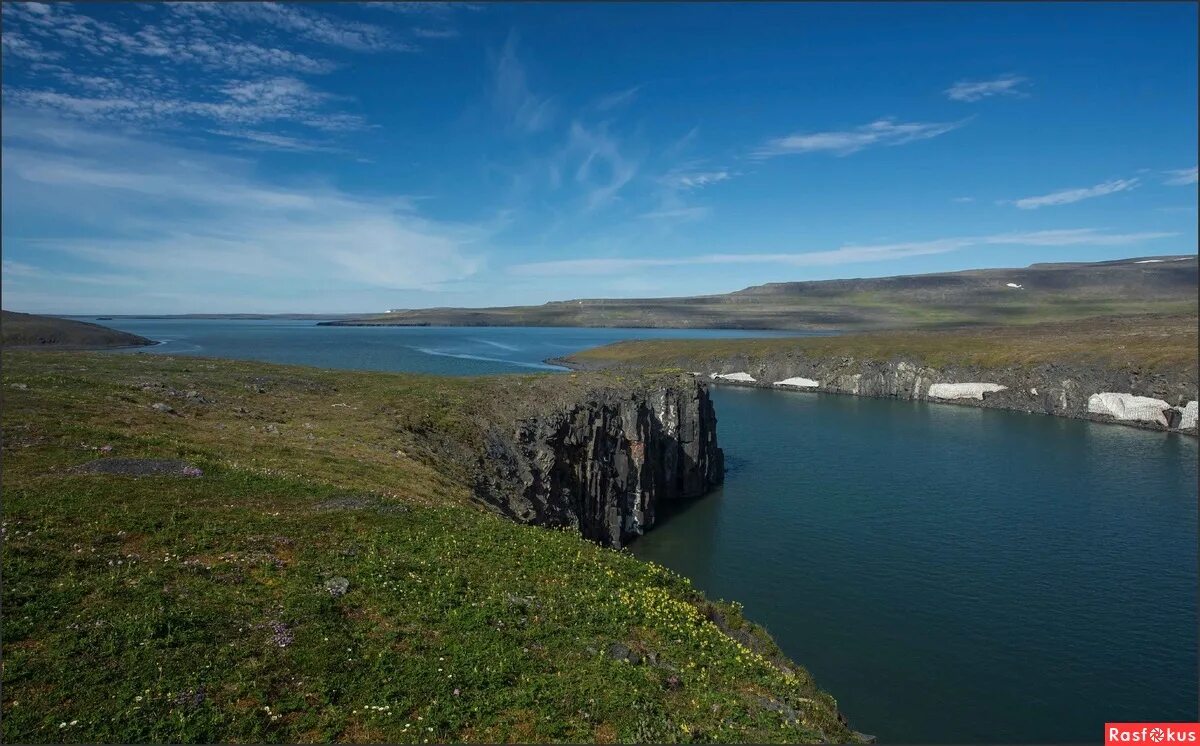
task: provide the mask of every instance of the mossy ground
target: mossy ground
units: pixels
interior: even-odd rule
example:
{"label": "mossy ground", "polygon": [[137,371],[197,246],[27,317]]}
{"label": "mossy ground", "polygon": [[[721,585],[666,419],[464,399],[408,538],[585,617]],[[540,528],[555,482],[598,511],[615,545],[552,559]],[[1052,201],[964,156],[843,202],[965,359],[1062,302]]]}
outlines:
{"label": "mossy ground", "polygon": [[1104,317],[1079,321],[953,329],[940,331],[903,331],[823,337],[783,338],[642,340],[621,342],[576,353],[567,360],[590,367],[666,369],[719,365],[721,361],[803,356],[811,359],[906,360],[936,367],[952,365],[979,368],[1032,367],[1040,365],[1078,364],[1168,372],[1189,371],[1194,379],[1197,363],[1197,316],[1193,314]]}
{"label": "mossy ground", "polygon": [[[806,741],[851,739],[831,697],[817,690],[805,671],[784,672],[767,660],[777,652],[768,640],[755,654],[707,621],[708,603],[686,580],[658,566],[588,543],[574,534],[513,524],[474,506],[464,485],[465,462],[453,454],[470,451],[489,401],[518,382],[538,393],[571,386],[567,376],[477,381],[317,370],[225,361],[137,355],[7,352],[3,361],[3,738],[6,742],[423,741]],[[200,477],[85,475],[71,469],[101,456],[184,459],[204,472]],[[656,655],[657,665],[635,665],[608,655],[613,643]],[[350,581],[346,595],[329,594],[324,583],[335,577]],[[743,624],[736,608],[720,607],[735,627]],[[174,414],[151,408],[166,402]]]}

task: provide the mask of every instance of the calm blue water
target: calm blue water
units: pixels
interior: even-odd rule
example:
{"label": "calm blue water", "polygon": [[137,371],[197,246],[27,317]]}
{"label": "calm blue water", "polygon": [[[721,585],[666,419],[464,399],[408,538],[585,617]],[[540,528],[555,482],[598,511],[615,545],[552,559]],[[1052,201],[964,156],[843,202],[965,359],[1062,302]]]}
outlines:
{"label": "calm blue water", "polygon": [[[834,695],[857,729],[879,735],[882,742],[1095,742],[1105,722],[1197,719],[1197,440],[1109,425],[970,408],[805,393],[716,388],[713,393],[729,469],[725,487],[671,515],[631,548],[635,554],[679,570],[709,594],[737,601]],[[314,327],[312,322],[117,320],[107,324],[168,342],[150,352],[233,357],[346,368],[465,374],[529,371],[545,358],[622,338],[733,335],[746,333],[647,330],[474,328],[470,329]]]}
{"label": "calm blue water", "polygon": [[[119,318],[95,322],[162,342],[154,347],[121,351],[157,354],[201,355],[360,370],[403,371],[456,375],[482,375],[537,370],[563,370],[542,361],[554,357],[624,339],[695,337],[792,336],[796,333],[703,330],[465,327],[327,327],[303,320],[204,320]],[[73,317],[94,322],[96,317]]]}

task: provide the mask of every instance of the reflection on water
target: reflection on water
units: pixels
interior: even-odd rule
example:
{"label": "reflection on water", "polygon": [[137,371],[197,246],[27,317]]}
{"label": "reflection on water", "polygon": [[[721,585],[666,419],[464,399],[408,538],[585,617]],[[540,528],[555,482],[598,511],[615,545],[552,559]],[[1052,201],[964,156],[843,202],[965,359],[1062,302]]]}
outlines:
{"label": "reflection on water", "polygon": [[835,696],[855,727],[892,742],[1075,742],[1096,740],[1105,721],[1196,718],[1197,441],[1184,436],[1050,417],[944,405],[808,393],[714,388],[720,440],[733,467],[722,490],[678,509],[630,547],[633,554],[674,568],[713,596],[736,600]]}

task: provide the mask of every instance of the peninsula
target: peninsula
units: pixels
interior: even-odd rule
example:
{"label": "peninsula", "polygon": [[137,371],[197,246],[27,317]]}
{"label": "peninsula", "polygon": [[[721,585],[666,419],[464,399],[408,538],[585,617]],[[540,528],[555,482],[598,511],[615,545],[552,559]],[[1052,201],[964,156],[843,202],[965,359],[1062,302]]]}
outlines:
{"label": "peninsula", "polygon": [[68,319],[7,311],[0,311],[0,344],[5,347],[20,348],[65,349],[97,349],[154,345],[155,341],[100,325]]}

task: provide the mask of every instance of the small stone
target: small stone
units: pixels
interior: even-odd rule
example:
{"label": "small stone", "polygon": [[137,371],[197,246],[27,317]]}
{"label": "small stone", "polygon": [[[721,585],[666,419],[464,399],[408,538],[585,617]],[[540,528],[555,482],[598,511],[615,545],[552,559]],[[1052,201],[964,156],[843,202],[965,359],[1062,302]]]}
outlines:
{"label": "small stone", "polygon": [[349,580],[339,576],[331,578],[325,582],[324,587],[327,592],[335,598],[343,596],[347,593],[350,585]]}
{"label": "small stone", "polygon": [[23,383],[11,383],[10,387],[21,390],[27,390],[28,388],[27,384]]}
{"label": "small stone", "polygon": [[278,426],[272,423],[266,425],[264,429],[268,433],[273,434],[277,434],[280,432]]}
{"label": "small stone", "polygon": [[608,653],[610,657],[614,659],[628,662],[634,665],[639,665],[642,661],[642,656],[637,652],[622,643],[615,643],[609,647]]}
{"label": "small stone", "polygon": [[175,410],[169,405],[165,403],[160,402],[152,405],[151,404],[151,408],[156,411],[168,414],[174,414]]}

